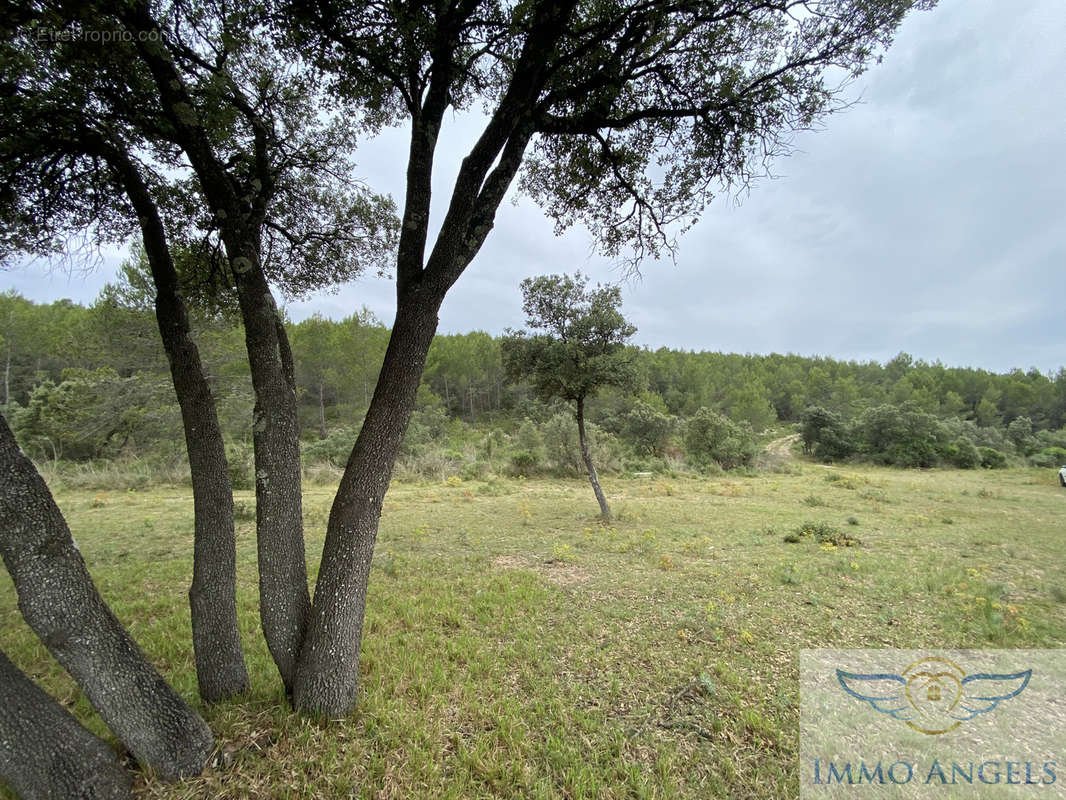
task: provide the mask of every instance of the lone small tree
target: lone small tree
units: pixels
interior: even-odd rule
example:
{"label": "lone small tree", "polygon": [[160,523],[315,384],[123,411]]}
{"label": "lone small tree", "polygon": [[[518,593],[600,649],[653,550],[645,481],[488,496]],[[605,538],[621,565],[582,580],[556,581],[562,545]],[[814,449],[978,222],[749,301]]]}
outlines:
{"label": "lone small tree", "polygon": [[546,399],[558,398],[574,403],[582,457],[603,518],[610,519],[610,509],[599,482],[589,447],[584,418],[584,401],[604,385],[631,389],[636,379],[635,367],[625,352],[625,343],[637,330],[622,316],[620,289],[616,286],[587,287],[587,276],[577,273],[572,277],[552,274],[522,281],[523,307],[531,333],[524,331],[510,332],[501,344],[505,369],[512,379],[529,379],[538,395]]}

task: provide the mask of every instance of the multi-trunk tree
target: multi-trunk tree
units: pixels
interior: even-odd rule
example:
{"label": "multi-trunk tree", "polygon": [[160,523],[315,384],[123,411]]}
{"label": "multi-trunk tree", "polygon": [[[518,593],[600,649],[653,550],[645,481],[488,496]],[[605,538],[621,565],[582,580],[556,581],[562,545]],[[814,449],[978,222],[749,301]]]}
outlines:
{"label": "multi-trunk tree", "polygon": [[[167,210],[209,244],[237,294],[255,392],[254,431],[262,620],[268,644],[298,710],[344,716],[355,703],[366,589],[382,503],[411,413],[444,296],[474,259],[491,231],[501,202],[514,185],[538,201],[561,228],[585,223],[603,253],[636,261],[672,249],[675,234],[692,224],[716,190],[748,184],[775,157],[788,152],[791,132],[809,127],[837,106],[838,87],[826,82],[858,73],[888,45],[894,30],[916,3],[911,0],[863,0],[610,3],[538,2],[515,4],[454,0],[429,6],[362,2],[270,3],[237,11],[210,3],[138,1],[117,5],[42,3],[25,12],[55,27],[111,28],[125,35],[107,50],[55,39],[49,47],[94,68],[87,83],[94,131],[138,164],[142,154],[167,167],[151,172],[171,188]],[[403,123],[410,132],[406,186],[395,263],[397,310],[378,383],[331,509],[313,602],[309,602],[303,554],[297,416],[291,353],[270,283],[298,291],[365,267],[366,220],[388,216],[350,186],[351,169],[343,157],[352,143],[350,119],[368,129]],[[439,224],[430,225],[433,170],[447,114],[481,107],[484,125],[460,165]],[[104,231],[130,225],[129,205],[66,219]],[[35,214],[6,193],[0,205],[4,225],[33,227]],[[320,103],[319,85],[332,91],[333,109]],[[110,170],[121,173],[122,163],[97,151]],[[17,81],[3,90],[16,97],[23,89]]]}
{"label": "multi-trunk tree", "polygon": [[[201,695],[210,702],[240,693],[248,685],[236,620],[232,497],[223,443],[211,394],[192,339],[173,252],[191,252],[225,288],[235,288],[246,329],[258,395],[270,395],[271,416],[260,410],[255,424],[263,620],[269,644],[288,687],[309,601],[303,557],[295,396],[291,357],[283,327],[259,255],[265,251],[287,266],[279,280],[294,291],[318,286],[325,276],[348,275],[374,256],[388,250],[390,204],[332,172],[347,140],[344,126],[316,122],[313,97],[297,79],[287,84],[284,65],[265,62],[251,41],[233,37],[223,10],[206,6],[168,31],[167,50],[140,64],[137,49],[34,36],[34,29],[123,23],[105,14],[85,20],[86,8],[21,7],[4,34],[3,166],[7,186],[19,188],[3,196],[4,252],[50,252],[69,234],[85,227],[97,240],[120,239],[139,228],[155,291],[155,308],[185,426],[195,500],[195,558],[190,603]],[[145,765],[168,777],[199,772],[210,748],[187,749],[181,736],[166,728],[166,703],[159,699],[159,747],[186,748],[179,771],[121,735],[131,727],[120,709],[108,724]],[[214,146],[201,160],[219,168],[213,196],[231,204],[205,208],[200,201],[203,183],[181,173],[181,134],[191,127],[200,133],[194,144]],[[154,81],[171,70],[166,91],[194,93],[210,114],[190,120],[189,107],[178,107],[174,126],[159,111]],[[213,64],[189,44],[206,29],[218,45]],[[31,486],[43,494],[18,499],[22,503],[50,501],[42,482]],[[94,592],[86,572],[66,572],[66,577],[87,582],[77,591]],[[149,15],[146,6],[122,8],[136,22]],[[237,256],[222,263],[216,256],[219,240]],[[41,589],[28,581],[18,588],[31,597]],[[155,28],[141,38],[157,44],[162,32]],[[240,66],[232,71],[224,65],[229,56]],[[125,646],[115,658],[133,653]],[[85,675],[75,675],[86,690]]]}

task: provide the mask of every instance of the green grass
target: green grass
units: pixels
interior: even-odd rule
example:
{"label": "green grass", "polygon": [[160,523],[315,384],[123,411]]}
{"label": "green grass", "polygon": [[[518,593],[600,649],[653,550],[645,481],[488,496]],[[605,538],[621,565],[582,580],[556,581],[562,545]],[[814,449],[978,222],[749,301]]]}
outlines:
{"label": "green grass", "polygon": [[[394,486],[387,497],[371,580],[358,709],[348,720],[317,724],[289,714],[257,623],[254,524],[246,512],[238,522],[239,602],[253,690],[241,701],[201,709],[219,738],[218,764],[199,778],[170,786],[140,779],[137,790],[143,797],[270,797],[776,798],[797,796],[798,649],[806,647],[1060,647],[1066,644],[1066,495],[1048,471],[911,471],[795,464],[789,472],[746,477],[607,479],[603,482],[618,520],[603,527],[590,489],[584,481],[505,480]],[[102,594],[165,675],[197,708],[186,599],[191,567],[192,502],[187,489],[108,491],[66,490],[57,497]],[[8,655],[97,733],[109,736],[80,693],[21,622],[7,575],[0,582],[0,625]],[[317,562],[332,489],[311,487],[305,495],[308,561]],[[788,544],[785,535],[823,523],[861,541],[857,547],[837,547],[809,536]],[[250,493],[239,493],[246,510],[255,505]]]}

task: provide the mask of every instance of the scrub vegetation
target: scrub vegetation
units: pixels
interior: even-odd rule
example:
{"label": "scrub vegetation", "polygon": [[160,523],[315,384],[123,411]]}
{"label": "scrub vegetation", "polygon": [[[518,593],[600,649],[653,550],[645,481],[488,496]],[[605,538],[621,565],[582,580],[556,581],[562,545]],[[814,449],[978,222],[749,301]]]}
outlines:
{"label": "scrub vegetation", "polygon": [[[625,376],[623,389],[604,384],[584,400],[584,414],[596,469],[608,475],[630,472],[703,472],[754,466],[759,443],[796,430],[805,449],[821,461],[970,468],[1016,466],[1058,467],[1066,463],[1066,369],[1051,375],[1017,370],[1004,374],[915,360],[904,352],[885,364],[793,355],[744,355],[625,347],[612,356]],[[128,263],[124,277],[87,308],[65,301],[39,306],[12,293],[0,294],[0,358],[6,359],[4,412],[24,451],[68,475],[100,475],[115,469],[143,485],[157,473],[174,477],[188,469],[184,452],[172,444],[181,439],[181,420],[150,305],[144,267]],[[474,332],[435,337],[396,469],[408,479],[476,478],[489,473],[526,477],[585,475],[573,403],[564,392],[540,391],[535,380],[508,376],[504,355],[507,338]],[[337,322],[316,316],[290,325],[302,431],[304,468],[327,472],[346,463],[370,400],[391,331],[365,310]],[[194,315],[194,331],[211,380],[235,487],[253,488],[251,412],[253,395],[239,322],[227,315]]]}

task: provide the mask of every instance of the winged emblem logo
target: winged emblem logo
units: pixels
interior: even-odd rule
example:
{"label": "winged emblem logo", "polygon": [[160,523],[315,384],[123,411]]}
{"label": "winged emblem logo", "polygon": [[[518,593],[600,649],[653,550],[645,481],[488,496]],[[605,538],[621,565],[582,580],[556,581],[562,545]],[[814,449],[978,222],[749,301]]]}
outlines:
{"label": "winged emblem logo", "polygon": [[925,734],[938,735],[952,731],[964,722],[992,711],[1002,702],[1018,696],[1028,685],[1033,670],[1004,674],[975,673],[969,675],[951,660],[940,657],[930,657],[914,662],[900,674],[882,673],[868,674],[854,673],[837,669],[836,674],[841,687],[850,695],[869,704],[876,710],[904,722],[915,730]]}

